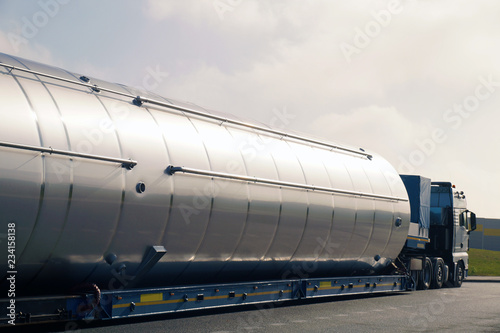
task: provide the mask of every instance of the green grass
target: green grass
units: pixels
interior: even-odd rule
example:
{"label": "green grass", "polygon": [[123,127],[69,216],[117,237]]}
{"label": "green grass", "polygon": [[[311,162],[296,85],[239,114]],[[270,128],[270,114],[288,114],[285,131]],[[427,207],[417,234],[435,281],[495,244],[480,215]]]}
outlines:
{"label": "green grass", "polygon": [[500,251],[495,251],[476,249],[469,249],[469,275],[474,276],[500,276]]}

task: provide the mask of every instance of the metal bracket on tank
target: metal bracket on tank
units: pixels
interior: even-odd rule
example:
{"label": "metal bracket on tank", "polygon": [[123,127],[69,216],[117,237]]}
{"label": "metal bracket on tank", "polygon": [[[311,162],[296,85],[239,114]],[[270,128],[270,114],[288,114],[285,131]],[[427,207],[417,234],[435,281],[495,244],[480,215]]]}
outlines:
{"label": "metal bracket on tank", "polygon": [[166,168],[165,173],[169,175],[174,175],[174,173],[180,171],[181,171],[182,173],[183,169],[182,167],[175,167],[171,165],[170,165]]}
{"label": "metal bracket on tank", "polygon": [[152,268],[164,255],[167,251],[164,246],[152,246],[148,248],[148,249],[141,263],[133,275],[134,277],[130,285],[130,286],[134,284],[142,278],[145,274],[149,272]]}
{"label": "metal bracket on tank", "polygon": [[141,106],[143,105],[143,101],[142,101],[140,96],[137,96],[137,97],[133,99],[133,104],[140,107]]}

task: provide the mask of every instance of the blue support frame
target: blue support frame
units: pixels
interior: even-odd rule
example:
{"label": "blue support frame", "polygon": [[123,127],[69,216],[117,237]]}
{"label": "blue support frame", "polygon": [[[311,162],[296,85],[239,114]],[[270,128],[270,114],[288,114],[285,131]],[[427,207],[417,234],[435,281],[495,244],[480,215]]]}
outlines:
{"label": "blue support frame", "polygon": [[[55,297],[37,298],[35,303],[31,297],[18,302],[17,311],[24,313],[25,317],[18,317],[17,323],[34,321],[38,318],[55,321],[62,320],[103,320],[205,309],[263,303],[342,295],[387,292],[401,292],[407,290],[408,277],[401,275],[389,275],[387,276],[373,276],[297,279],[226,284],[219,284],[124,290],[104,291],[101,295],[100,303],[96,304],[96,295],[90,293],[79,296],[75,295]],[[5,317],[1,314],[0,322],[7,322]],[[4,300],[0,300],[0,307],[4,305]]]}
{"label": "blue support frame", "polygon": [[338,278],[304,279],[231,284],[197,286],[134,290],[115,292],[104,292],[101,306],[110,316],[102,319],[120,318],[136,316],[204,309],[233,306],[302,299],[308,298],[355,294],[387,292],[399,292],[407,290],[406,283],[407,277],[399,276],[392,276],[356,277]]}

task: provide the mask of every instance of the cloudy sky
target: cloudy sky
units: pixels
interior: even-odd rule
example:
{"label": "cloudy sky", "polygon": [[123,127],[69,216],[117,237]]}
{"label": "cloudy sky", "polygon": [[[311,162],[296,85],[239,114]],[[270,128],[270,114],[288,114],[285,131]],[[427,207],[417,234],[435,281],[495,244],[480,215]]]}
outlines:
{"label": "cloudy sky", "polygon": [[0,51],[49,64],[106,80],[149,89],[164,96],[193,102],[205,107],[268,123],[279,114],[286,114],[285,129],[376,152],[387,159],[402,173],[420,174],[436,180],[450,180],[467,193],[470,208],[481,217],[500,217],[500,19],[500,3],[494,0],[488,1],[353,1],[245,0],[151,0],[147,1],[117,0],[102,1],[50,0],[27,1],[1,0],[0,5]]}

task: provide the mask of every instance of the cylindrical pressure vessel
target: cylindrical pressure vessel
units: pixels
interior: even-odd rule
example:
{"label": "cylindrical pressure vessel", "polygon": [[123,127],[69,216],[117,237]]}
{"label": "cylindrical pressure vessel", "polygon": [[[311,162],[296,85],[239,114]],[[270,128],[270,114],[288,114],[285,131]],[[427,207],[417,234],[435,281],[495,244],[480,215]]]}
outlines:
{"label": "cylindrical pressure vessel", "polygon": [[[95,283],[102,289],[196,284],[310,277],[379,274],[397,257],[406,240],[409,224],[409,205],[405,188],[395,169],[378,155],[282,131],[132,88],[100,80],[0,53],[0,215],[3,253],[7,254],[7,225],[15,225],[15,263],[17,292],[22,295],[64,293],[83,283]],[[5,285],[9,268],[3,260],[0,271]]]}

